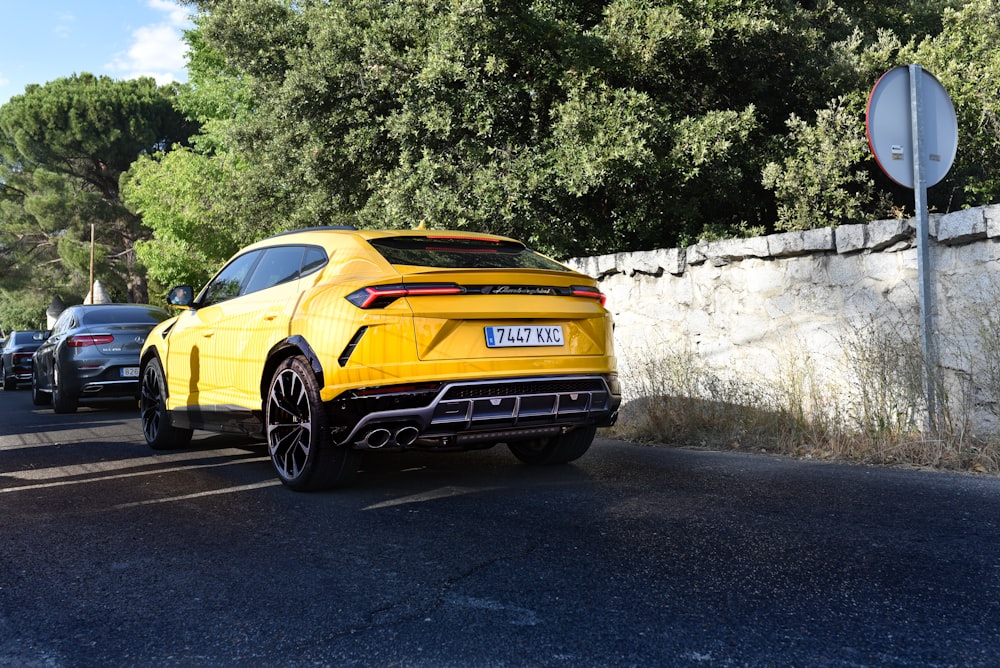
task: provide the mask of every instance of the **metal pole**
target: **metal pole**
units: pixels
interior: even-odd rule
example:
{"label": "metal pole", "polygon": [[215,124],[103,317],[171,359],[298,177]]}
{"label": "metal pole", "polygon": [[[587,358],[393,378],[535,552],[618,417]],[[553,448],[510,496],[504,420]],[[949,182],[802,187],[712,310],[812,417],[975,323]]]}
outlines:
{"label": "metal pole", "polygon": [[920,65],[910,63],[909,72],[914,188],[918,260],[918,293],[921,317],[921,336],[927,404],[927,426],[934,432],[937,427],[937,413],[935,383],[937,364],[933,335],[933,312],[932,271],[929,244],[926,174],[923,153],[924,136],[921,81],[923,72]]}
{"label": "metal pole", "polygon": [[90,230],[91,233],[90,248],[90,304],[94,304],[94,261],[95,253],[94,249],[95,243],[95,225],[91,223]]}

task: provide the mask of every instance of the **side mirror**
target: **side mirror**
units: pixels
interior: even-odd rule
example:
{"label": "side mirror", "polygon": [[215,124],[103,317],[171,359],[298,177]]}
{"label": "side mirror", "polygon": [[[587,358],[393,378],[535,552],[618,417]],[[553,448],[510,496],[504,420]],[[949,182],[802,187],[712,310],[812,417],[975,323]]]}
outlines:
{"label": "side mirror", "polygon": [[194,294],[192,286],[177,286],[170,290],[167,296],[168,305],[180,307],[192,307],[194,300]]}

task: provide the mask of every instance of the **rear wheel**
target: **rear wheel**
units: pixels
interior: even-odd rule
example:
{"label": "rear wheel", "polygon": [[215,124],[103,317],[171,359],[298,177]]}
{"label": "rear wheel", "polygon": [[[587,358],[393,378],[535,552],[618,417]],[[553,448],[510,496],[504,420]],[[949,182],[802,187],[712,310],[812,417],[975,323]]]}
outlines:
{"label": "rear wheel", "polygon": [[141,425],[146,442],[154,450],[182,448],[188,445],[192,437],[192,430],[173,427],[166,405],[166,382],[160,361],[154,357],[146,366],[141,379],[139,400]]}
{"label": "rear wheel", "polygon": [[5,367],[0,364],[0,379],[2,379],[4,391],[12,391],[16,389],[16,378],[14,375],[8,376]]}
{"label": "rear wheel", "polygon": [[335,487],[350,481],[356,475],[361,457],[360,453],[347,447],[335,447],[331,441],[329,420],[320,398],[318,383],[308,363],[299,356],[285,359],[278,367],[271,380],[265,406],[265,426],[269,452],[274,468],[285,485],[300,492]]}
{"label": "rear wheel", "polygon": [[57,366],[53,371],[53,380],[51,398],[54,412],[59,413],[73,413],[77,410],[77,406],[78,398],[65,391],[65,388],[60,388],[60,374]]}
{"label": "rear wheel", "polygon": [[589,426],[575,429],[567,433],[545,439],[509,443],[508,447],[515,456],[522,461],[529,464],[540,465],[563,464],[573,461],[584,455],[591,445],[596,435],[596,427]]}

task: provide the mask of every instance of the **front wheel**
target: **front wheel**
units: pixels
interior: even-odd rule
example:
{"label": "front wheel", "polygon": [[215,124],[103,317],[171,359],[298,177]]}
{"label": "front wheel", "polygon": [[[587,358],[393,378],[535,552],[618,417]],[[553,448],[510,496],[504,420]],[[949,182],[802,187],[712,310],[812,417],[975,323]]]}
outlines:
{"label": "front wheel", "polygon": [[39,381],[37,371],[33,367],[31,386],[31,394],[32,404],[35,406],[43,406],[51,404],[51,396],[49,393],[42,391],[39,387]]}
{"label": "front wheel", "polygon": [[529,464],[538,465],[564,464],[575,460],[584,455],[591,445],[596,435],[596,426],[586,426],[551,438],[509,443],[508,448],[521,461]]}
{"label": "front wheel", "polygon": [[330,435],[329,420],[322,404],[317,381],[306,360],[300,357],[292,357],[283,361],[275,371],[270,384],[265,406],[265,425],[268,447],[273,466],[284,484],[294,490],[305,491],[336,487],[347,483],[356,475],[361,457],[360,453],[347,447],[334,447]]}
{"label": "front wheel", "polygon": [[140,392],[139,401],[141,425],[146,442],[154,450],[182,448],[188,445],[192,437],[192,430],[173,427],[166,405],[166,382],[160,361],[154,357],[145,367],[140,383]]}

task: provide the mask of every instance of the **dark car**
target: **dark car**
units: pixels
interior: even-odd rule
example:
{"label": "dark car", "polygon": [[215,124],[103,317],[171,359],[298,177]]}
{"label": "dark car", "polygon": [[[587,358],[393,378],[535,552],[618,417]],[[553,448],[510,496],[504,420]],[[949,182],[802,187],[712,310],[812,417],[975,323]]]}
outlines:
{"label": "dark car", "polygon": [[72,305],[63,311],[54,325],[50,335],[35,352],[32,361],[32,400],[35,405],[52,404],[56,413],[73,413],[81,399],[105,397],[130,397],[138,394],[140,352],[147,335],[155,325],[170,317],[169,312],[155,306],[135,304]]}
{"label": "dark car", "polygon": [[18,383],[28,383],[31,378],[31,359],[34,352],[42,343],[46,335],[44,331],[15,331],[10,334],[2,348],[2,354],[0,354],[0,379],[2,379],[4,390],[10,391],[16,389]]}

